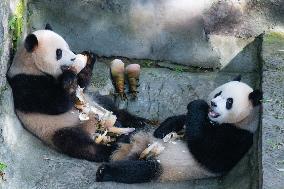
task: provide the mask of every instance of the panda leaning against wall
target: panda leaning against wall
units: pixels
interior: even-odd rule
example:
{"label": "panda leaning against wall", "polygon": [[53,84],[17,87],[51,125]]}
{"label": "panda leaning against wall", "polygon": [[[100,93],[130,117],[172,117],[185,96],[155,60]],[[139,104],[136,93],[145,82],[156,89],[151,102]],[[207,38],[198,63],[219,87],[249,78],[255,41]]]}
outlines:
{"label": "panda leaning against wall", "polygon": [[[115,143],[111,145],[96,144],[91,137],[96,131],[95,123],[97,118],[93,117],[84,122],[80,122],[78,110],[74,106],[74,98],[76,89],[78,85],[82,88],[86,88],[89,84],[92,76],[92,72],[96,59],[94,54],[86,51],[80,54],[74,54],[70,49],[66,41],[59,35],[52,31],[51,27],[47,25],[46,29],[33,32],[26,37],[23,44],[18,49],[12,63],[7,73],[7,79],[12,89],[15,109],[16,114],[24,127],[33,134],[44,142],[57,150],[62,152],[70,156],[98,162],[108,161],[110,156],[117,147]],[[110,98],[97,94],[92,97],[87,98],[90,104],[95,102],[108,110],[113,112],[117,117],[116,124],[125,127],[143,127],[145,119],[134,116],[123,110],[118,109]]]}

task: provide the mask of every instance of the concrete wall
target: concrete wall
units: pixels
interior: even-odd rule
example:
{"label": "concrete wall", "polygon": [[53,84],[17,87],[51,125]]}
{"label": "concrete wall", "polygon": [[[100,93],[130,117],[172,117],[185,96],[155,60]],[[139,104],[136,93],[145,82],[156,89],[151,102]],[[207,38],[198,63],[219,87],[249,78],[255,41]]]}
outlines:
{"label": "concrete wall", "polygon": [[[7,84],[6,83],[6,79],[5,77],[8,63],[9,59],[9,54],[10,38],[8,32],[8,22],[9,6],[9,2],[5,0],[4,0],[0,2],[0,107],[2,104],[3,99],[2,97]],[[0,144],[1,146],[4,139],[3,138],[3,129],[0,125]],[[0,111],[0,115],[1,113],[3,111]],[[0,122],[2,121],[0,118]]]}
{"label": "concrete wall", "polygon": [[[29,10],[29,30],[42,29],[47,22],[54,26],[55,30],[64,36],[74,49],[81,50],[88,48],[102,56],[121,56],[131,58],[159,60],[166,60],[177,63],[186,65],[209,68],[220,68],[227,67],[228,70],[237,71],[254,71],[257,66],[257,60],[254,56],[257,47],[252,41],[267,28],[276,24],[267,19],[269,17],[262,14],[264,10],[254,7],[258,4],[249,0],[230,0],[226,1],[208,0],[178,0],[127,0],[123,1],[113,0],[101,0],[97,1],[91,0],[75,0],[71,3],[67,0],[58,1],[54,0],[30,0],[28,4]],[[243,56],[237,57],[235,56],[243,50]],[[228,65],[234,56],[234,65]]]}
{"label": "concrete wall", "polygon": [[9,8],[9,4],[8,0],[2,0],[0,3],[0,90],[5,84],[5,76],[7,68],[7,63],[9,59],[9,48],[10,44],[8,30],[8,24]]}

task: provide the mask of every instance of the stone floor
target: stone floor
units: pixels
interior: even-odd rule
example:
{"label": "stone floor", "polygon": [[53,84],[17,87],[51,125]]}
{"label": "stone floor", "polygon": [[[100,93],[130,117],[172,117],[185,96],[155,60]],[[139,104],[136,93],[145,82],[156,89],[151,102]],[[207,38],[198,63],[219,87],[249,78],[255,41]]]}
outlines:
{"label": "stone floor", "polygon": [[268,189],[284,188],[284,32],[280,33],[271,33],[264,36],[262,56],[263,60],[263,77],[262,86],[264,93],[263,109],[262,132],[262,155],[263,177],[263,188]]}

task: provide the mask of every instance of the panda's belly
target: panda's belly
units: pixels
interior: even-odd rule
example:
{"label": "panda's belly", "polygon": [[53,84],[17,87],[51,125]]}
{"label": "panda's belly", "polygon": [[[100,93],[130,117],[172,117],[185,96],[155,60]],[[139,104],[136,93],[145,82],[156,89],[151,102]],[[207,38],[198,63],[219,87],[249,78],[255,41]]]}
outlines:
{"label": "panda's belly", "polygon": [[163,170],[161,175],[159,178],[160,181],[177,181],[195,179],[216,176],[216,175],[210,172],[201,166],[200,165],[194,158],[190,152],[185,142],[183,141],[176,141],[173,143],[164,143],[165,149],[157,158],[157,159],[162,165]]}
{"label": "panda's belly", "polygon": [[74,108],[69,111],[65,113],[57,115],[50,115],[38,113],[25,113],[21,111],[17,110],[16,109],[16,114],[17,114],[24,127],[31,132],[48,144],[52,144],[51,140],[54,132],[59,129],[67,127],[71,127],[78,126],[80,123],[79,117],[79,113],[77,109]]}

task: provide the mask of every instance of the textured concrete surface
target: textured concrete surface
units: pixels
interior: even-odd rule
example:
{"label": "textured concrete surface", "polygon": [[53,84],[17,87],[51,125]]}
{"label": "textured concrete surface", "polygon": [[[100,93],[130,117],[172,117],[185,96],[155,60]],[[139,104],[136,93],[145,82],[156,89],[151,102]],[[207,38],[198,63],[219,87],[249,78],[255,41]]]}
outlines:
{"label": "textured concrete surface", "polygon": [[[253,39],[269,27],[275,25],[271,22],[266,20],[269,18],[263,14],[262,8],[256,9],[253,5],[258,4],[249,0],[242,0],[238,1],[232,0],[227,1],[205,0],[198,1],[192,0],[166,0],[162,1],[128,0],[123,1],[111,0],[101,0],[97,1],[89,0],[80,1],[76,0],[71,3],[67,9],[68,0],[59,1],[53,0],[30,0],[28,4],[29,10],[29,27],[31,30],[40,29],[48,22],[54,26],[55,30],[62,34],[70,43],[74,47],[79,50],[83,50],[86,46],[90,47],[93,51],[102,56],[121,56],[132,58],[159,60],[168,60],[177,63],[199,67],[216,68],[224,67],[231,63],[231,59],[235,57],[234,64],[232,64],[233,69],[254,71],[257,60],[254,56],[254,52],[257,47],[252,43]],[[234,56],[242,51],[243,57],[236,57]]]}
{"label": "textured concrete surface", "polygon": [[260,36],[243,39],[244,38],[237,38],[233,36],[221,35],[211,35],[209,40],[213,48],[218,55],[220,59],[220,66],[222,69],[222,71],[241,72],[239,73],[250,72],[254,72],[259,70],[259,54],[261,47],[261,38]]}
{"label": "textured concrete surface", "polygon": [[263,49],[262,53],[263,63],[263,81],[262,85],[264,94],[262,128],[262,144],[263,188],[268,189],[282,189],[284,186],[284,120],[284,52],[284,32],[274,32],[265,35],[263,41]]}
{"label": "textured concrete surface", "polygon": [[3,88],[5,84],[5,76],[7,68],[7,60],[9,60],[9,46],[8,21],[9,8],[8,6],[9,4],[7,0],[2,0],[0,3],[0,94],[1,92],[1,88]]}
{"label": "textured concrete surface", "polygon": [[[5,76],[7,68],[9,57],[9,44],[8,25],[8,13],[9,15],[8,1],[4,0],[0,2],[0,102],[3,100],[2,97],[5,90],[7,86],[6,85],[6,81]],[[3,143],[4,142],[3,135],[3,128],[2,119],[0,118],[0,150],[2,149]],[[0,162],[2,162],[2,158],[4,154],[3,155],[0,151]],[[0,105],[0,110],[1,112],[2,107]],[[0,112],[0,117],[2,114]]]}

